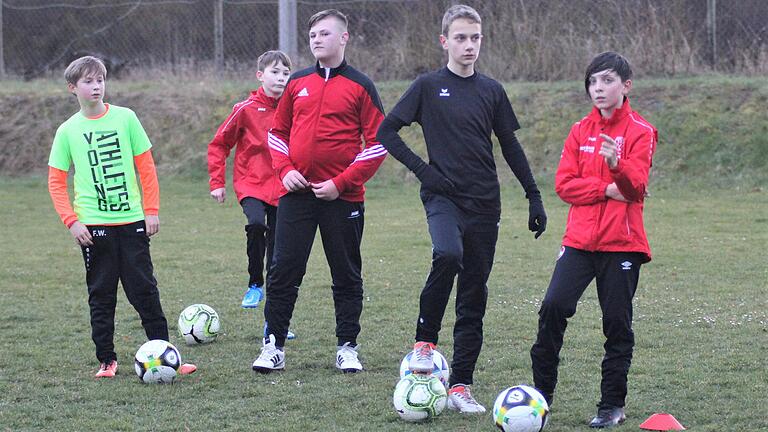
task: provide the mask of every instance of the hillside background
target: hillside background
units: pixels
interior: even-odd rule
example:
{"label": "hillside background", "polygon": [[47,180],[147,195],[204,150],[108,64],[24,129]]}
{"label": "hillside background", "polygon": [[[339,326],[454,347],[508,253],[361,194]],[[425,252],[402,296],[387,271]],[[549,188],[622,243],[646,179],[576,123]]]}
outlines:
{"label": "hillside background", "polygon": [[[768,185],[768,78],[708,76],[686,78],[637,80],[631,99],[631,104],[659,129],[660,139],[652,173],[652,183],[659,187],[681,185],[754,188]],[[236,102],[247,97],[253,81],[190,80],[175,81],[169,76],[153,81],[108,81],[107,101],[129,107],[137,112],[154,145],[153,150],[161,175],[183,175],[205,180],[207,145],[218,126],[227,116]],[[14,176],[45,173],[50,145],[57,126],[77,110],[77,104],[61,82],[38,80],[30,83],[11,83],[0,90],[0,174]],[[538,180],[545,183],[552,181],[564,139],[571,125],[587,113],[590,107],[581,82],[511,83],[505,86],[522,125],[519,136]],[[414,181],[406,169],[392,158],[388,158],[375,178],[376,182]],[[390,110],[409,83],[400,81],[378,83],[385,108]],[[404,132],[405,139],[419,154],[426,155],[419,127],[413,126]],[[497,159],[502,182],[513,176],[498,153]]]}

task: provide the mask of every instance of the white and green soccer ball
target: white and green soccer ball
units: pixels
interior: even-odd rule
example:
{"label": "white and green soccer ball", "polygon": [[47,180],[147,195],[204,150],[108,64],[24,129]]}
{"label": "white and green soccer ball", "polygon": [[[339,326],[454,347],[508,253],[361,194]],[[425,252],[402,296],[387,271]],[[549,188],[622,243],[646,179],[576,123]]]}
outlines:
{"label": "white and green soccer ball", "polygon": [[427,420],[435,417],[443,411],[446,405],[447,399],[447,393],[445,387],[436,376],[424,374],[420,374],[412,373],[405,376],[396,385],[393,397],[393,403],[396,411],[403,420],[414,422]]}
{"label": "white and green soccer ball", "polygon": [[178,325],[179,333],[185,340],[188,345],[194,345],[212,342],[218,335],[220,324],[219,316],[213,308],[204,304],[193,304],[184,309],[179,316]]}
{"label": "white and green soccer ball", "polygon": [[143,344],[136,353],[134,365],[136,374],[142,382],[147,383],[168,384],[173,383],[180,365],[181,361],[180,353],[174,345],[166,341],[157,339],[149,341]]}

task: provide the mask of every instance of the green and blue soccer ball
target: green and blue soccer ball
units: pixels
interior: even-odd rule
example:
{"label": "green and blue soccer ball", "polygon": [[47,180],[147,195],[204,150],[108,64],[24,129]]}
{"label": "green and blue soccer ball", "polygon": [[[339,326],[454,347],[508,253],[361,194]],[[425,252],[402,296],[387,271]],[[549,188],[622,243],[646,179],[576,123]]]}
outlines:
{"label": "green and blue soccer ball", "polygon": [[493,409],[493,417],[495,425],[504,432],[539,432],[543,430],[547,423],[549,415],[549,407],[544,397],[535,389],[529,386],[520,385],[504,389],[496,398]]}
{"label": "green and blue soccer ball", "polygon": [[152,340],[143,344],[136,353],[134,365],[136,373],[141,381],[145,383],[168,384],[173,383],[181,363],[181,357],[179,352],[173,344],[163,340]]}
{"label": "green and blue soccer ball", "polygon": [[193,304],[184,309],[179,316],[178,325],[179,334],[183,337],[187,345],[192,345],[208,343],[214,341],[218,335],[220,327],[220,321],[219,316],[213,308],[204,304]]}
{"label": "green and blue soccer ball", "polygon": [[447,393],[445,387],[437,377],[431,375],[415,373],[411,373],[402,378],[396,385],[393,397],[393,404],[396,411],[403,420],[414,422],[428,420],[438,416],[445,408],[447,400]]}

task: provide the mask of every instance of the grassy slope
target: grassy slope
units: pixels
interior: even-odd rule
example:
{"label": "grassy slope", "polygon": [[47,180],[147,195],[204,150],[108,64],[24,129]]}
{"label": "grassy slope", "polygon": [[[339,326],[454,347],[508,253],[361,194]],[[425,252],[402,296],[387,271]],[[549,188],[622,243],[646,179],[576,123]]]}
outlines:
{"label": "grassy slope", "polygon": [[[118,302],[116,345],[122,371],[113,382],[97,382],[90,377],[96,367],[90,339],[81,255],[51,209],[43,177],[21,179],[2,178],[0,217],[3,242],[0,248],[0,284],[4,293],[0,306],[4,332],[0,360],[0,430],[337,430],[341,431],[494,430],[489,415],[468,418],[448,412],[428,426],[415,426],[399,421],[390,404],[400,359],[411,341],[418,304],[417,295],[429,267],[429,241],[414,185],[374,185],[368,195],[363,253],[366,291],[361,350],[367,371],[357,376],[343,376],[334,369],[333,315],[328,273],[318,241],[315,245],[292,324],[300,338],[288,345],[288,371],[263,377],[250,370],[263,320],[262,309],[247,312],[238,307],[245,279],[243,220],[236,202],[218,206],[208,198],[206,180],[163,179],[162,231],[153,241],[153,258],[174,343],[177,314],[189,303],[204,302],[214,306],[223,318],[223,335],[211,346],[180,347],[184,359],[199,364],[200,372],[171,386],[142,386],[132,372],[130,358],[144,339],[138,318],[121,293]],[[755,409],[768,391],[765,365],[768,322],[768,274],[761,251],[768,240],[767,192],[700,191],[680,187],[658,190],[647,203],[648,227],[655,260],[644,268],[635,304],[636,353],[631,373],[627,431],[633,429],[653,412],[670,411],[692,431],[768,430],[768,420]],[[563,229],[566,208],[547,187],[544,198],[550,215],[550,229],[536,242],[525,230],[525,208],[515,188],[503,188],[504,210],[485,323],[485,343],[476,374],[476,396],[488,407],[502,387],[530,381],[528,350],[535,336],[536,311],[549,278]],[[568,328],[555,409],[549,431],[584,431],[599,393],[599,362],[602,355],[599,310],[594,288],[589,288]],[[453,312],[450,305],[441,337],[441,351],[451,358]]]}
{"label": "grassy slope", "polygon": [[[765,114],[768,97],[768,78],[715,77],[639,80],[633,92],[632,105],[660,130],[660,141],[653,173],[657,188],[678,184],[752,188],[768,182],[768,124]],[[108,101],[131,107],[137,111],[155,145],[156,158],[163,172],[205,176],[205,147],[219,123],[225,118],[233,104],[247,95],[250,82],[172,81],[164,79],[153,83],[118,81],[110,82]],[[50,144],[55,128],[75,110],[74,101],[58,84],[48,81],[30,83],[6,82],[0,89],[0,115],[4,120],[0,125],[0,173],[16,175],[44,171]],[[563,140],[571,124],[586,114],[589,108],[579,81],[553,83],[512,83],[506,86],[523,127],[519,134],[537,177],[544,182],[550,182],[558,159]],[[386,161],[375,181],[389,183],[410,177],[402,166],[390,159]],[[386,109],[391,108],[408,84],[404,82],[383,82],[378,85]],[[415,127],[405,133],[407,141],[424,155],[419,129]],[[503,179],[510,178],[509,170],[501,169]]]}

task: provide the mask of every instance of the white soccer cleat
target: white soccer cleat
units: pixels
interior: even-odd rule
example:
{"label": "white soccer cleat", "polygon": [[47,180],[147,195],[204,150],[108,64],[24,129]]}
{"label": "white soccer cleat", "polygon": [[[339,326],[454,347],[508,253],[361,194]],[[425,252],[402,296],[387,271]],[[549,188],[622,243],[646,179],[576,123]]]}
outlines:
{"label": "white soccer cleat", "polygon": [[452,386],[448,392],[448,396],[447,407],[450,409],[469,414],[482,413],[487,412],[485,408],[475,400],[471,393],[469,385],[460,384],[456,384]]}
{"label": "white soccer cleat", "polygon": [[359,346],[352,347],[348,341],[343,346],[339,347],[336,356],[336,368],[341,370],[345,373],[355,373],[364,369],[358,358],[358,354],[357,350]]}
{"label": "white soccer cleat", "polygon": [[436,347],[433,343],[427,342],[417,342],[414,346],[412,354],[409,363],[409,370],[415,373],[432,373],[434,368],[433,353]]}
{"label": "white soccer cleat", "polygon": [[274,370],[284,370],[285,366],[285,356],[284,351],[277,348],[275,344],[275,337],[271,333],[268,338],[269,342],[265,340],[263,343],[259,357],[254,360],[252,367],[253,370],[262,373],[268,373]]}

